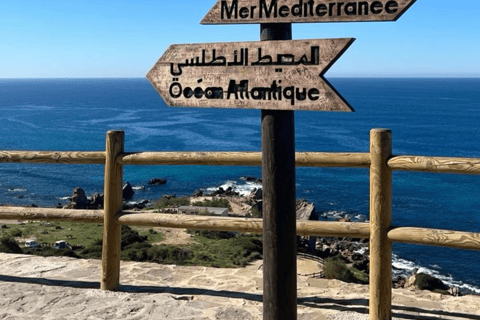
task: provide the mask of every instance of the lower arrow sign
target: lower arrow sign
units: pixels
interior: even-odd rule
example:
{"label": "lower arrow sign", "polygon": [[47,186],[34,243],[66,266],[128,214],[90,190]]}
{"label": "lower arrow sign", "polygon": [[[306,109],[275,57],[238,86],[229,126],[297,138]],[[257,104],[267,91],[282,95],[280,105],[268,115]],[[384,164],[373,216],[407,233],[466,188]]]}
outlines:
{"label": "lower arrow sign", "polygon": [[326,39],[277,41],[214,43],[171,45],[146,76],[168,106],[231,108],[293,110],[355,111],[322,76],[353,42],[354,38]]}

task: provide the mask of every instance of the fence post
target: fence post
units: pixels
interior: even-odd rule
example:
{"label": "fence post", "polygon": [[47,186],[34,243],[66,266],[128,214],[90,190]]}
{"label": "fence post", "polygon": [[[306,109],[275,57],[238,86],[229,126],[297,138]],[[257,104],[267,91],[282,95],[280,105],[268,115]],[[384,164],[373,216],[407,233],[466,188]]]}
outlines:
{"label": "fence post", "polygon": [[120,275],[120,255],[121,233],[121,228],[120,224],[115,223],[114,217],[122,208],[122,204],[123,196],[122,192],[123,170],[123,166],[117,163],[117,156],[124,151],[124,131],[108,131],[106,137],[106,155],[104,185],[104,215],[103,238],[102,255],[101,278],[101,290],[115,290],[118,288]]}
{"label": "fence post", "polygon": [[369,308],[370,320],[386,320],[392,318],[391,308],[392,286],[391,272],[392,264],[392,246],[387,236],[388,230],[391,226],[392,200],[392,172],[387,165],[387,161],[390,156],[392,151],[391,138],[391,131],[387,129],[372,129],[370,133],[370,154],[371,158],[370,177],[370,293]]}

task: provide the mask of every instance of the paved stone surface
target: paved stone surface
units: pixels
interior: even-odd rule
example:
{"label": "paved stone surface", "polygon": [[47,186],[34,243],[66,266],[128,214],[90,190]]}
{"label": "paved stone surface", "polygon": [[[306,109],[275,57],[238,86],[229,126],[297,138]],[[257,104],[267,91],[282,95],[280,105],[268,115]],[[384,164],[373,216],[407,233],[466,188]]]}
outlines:
{"label": "paved stone surface", "polygon": [[[176,319],[181,320],[194,319],[207,320],[230,319],[262,320],[262,262],[258,261],[244,268],[232,269],[162,265],[147,263],[121,262],[121,286],[118,292],[99,291],[100,261],[59,257],[46,258],[33,256],[0,253],[0,319],[36,319]],[[314,279],[307,276],[298,276],[298,320],[329,320],[368,319],[368,286],[344,283],[336,280]],[[393,315],[401,319],[480,319],[480,296],[451,297],[429,292],[395,289],[393,297]],[[306,263],[299,263],[299,274],[304,265],[309,271],[312,266]]]}

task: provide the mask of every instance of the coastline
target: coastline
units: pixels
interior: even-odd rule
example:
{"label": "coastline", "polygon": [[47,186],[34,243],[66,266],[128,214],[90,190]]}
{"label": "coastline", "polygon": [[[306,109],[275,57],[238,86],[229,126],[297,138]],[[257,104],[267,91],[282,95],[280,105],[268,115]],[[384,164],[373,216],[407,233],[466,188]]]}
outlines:
{"label": "coastline", "polygon": [[[410,261],[401,258],[394,254],[392,263],[393,267],[392,279],[396,281],[401,278],[407,278],[412,275],[412,272],[425,273],[433,276],[443,281],[447,286],[459,288],[461,294],[471,294],[480,295],[480,288],[473,285],[456,280],[450,275],[446,275],[433,268],[428,268]],[[209,187],[196,190],[203,193],[217,195],[219,194],[223,196],[225,191],[231,195],[244,197],[248,197],[254,190],[261,189],[261,180],[253,177],[242,177],[236,181],[230,180],[217,187]],[[332,220],[347,219],[354,222],[365,222],[367,217],[361,214],[351,214],[341,211],[332,210],[325,212],[317,212],[318,220]],[[133,208],[142,209],[146,202],[145,199],[141,200],[135,200],[137,201],[125,200],[124,205],[131,209]],[[141,197],[143,192],[150,185],[134,185],[132,189]],[[61,196],[58,200],[70,201],[72,197],[66,196]],[[157,199],[148,199],[147,207],[151,207],[152,203]],[[354,241],[350,243],[359,249],[358,245]],[[12,224],[15,220],[2,222]],[[66,205],[71,202],[63,202],[62,206]],[[137,205],[143,203],[139,208]],[[351,240],[345,239],[348,243]],[[338,242],[343,239],[337,239]],[[26,188],[21,190],[27,190]]]}

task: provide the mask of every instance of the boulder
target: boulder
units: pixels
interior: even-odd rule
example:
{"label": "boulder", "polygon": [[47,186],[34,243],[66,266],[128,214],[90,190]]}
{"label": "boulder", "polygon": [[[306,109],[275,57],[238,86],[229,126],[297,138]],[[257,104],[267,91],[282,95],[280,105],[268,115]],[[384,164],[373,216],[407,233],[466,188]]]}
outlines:
{"label": "boulder", "polygon": [[72,195],[71,206],[72,209],[85,209],[87,208],[88,200],[86,196],[85,192],[82,188],[78,187],[76,188],[75,188]]}
{"label": "boulder", "polygon": [[414,286],[421,290],[428,290],[432,291],[437,290],[447,290],[450,288],[441,281],[441,280],[434,277],[428,274],[422,273],[416,273],[408,278],[405,284],[405,287],[410,287]]}
{"label": "boulder", "polygon": [[88,206],[95,209],[99,208],[103,208],[104,204],[104,198],[103,194],[96,193],[91,196],[90,201]]}
{"label": "boulder", "polygon": [[296,205],[296,219],[302,221],[315,220],[315,208],[313,204],[308,202],[304,200],[297,200]]}
{"label": "boulder", "polygon": [[255,200],[261,200],[263,196],[263,193],[262,188],[257,188],[255,189],[251,192],[249,197]]}
{"label": "boulder", "polygon": [[202,190],[196,190],[193,194],[192,196],[195,197],[202,197],[204,194]]}
{"label": "boulder", "polygon": [[130,200],[133,196],[135,193],[132,187],[129,182],[125,182],[127,183],[123,186],[123,199],[128,200]]}
{"label": "boulder", "polygon": [[176,193],[174,193],[170,195],[163,195],[162,198],[163,199],[169,200],[173,198],[176,198]]}
{"label": "boulder", "polygon": [[151,185],[161,185],[166,184],[167,180],[164,178],[153,178],[149,180],[148,184]]}

